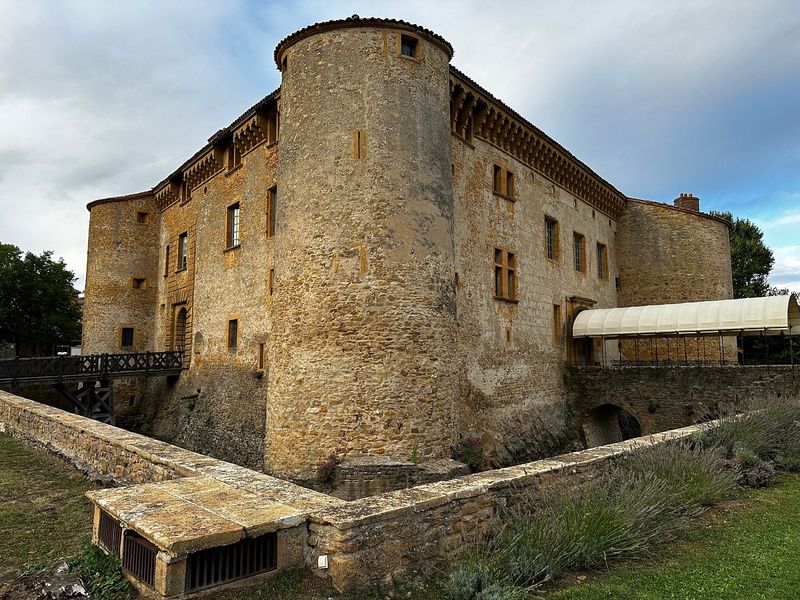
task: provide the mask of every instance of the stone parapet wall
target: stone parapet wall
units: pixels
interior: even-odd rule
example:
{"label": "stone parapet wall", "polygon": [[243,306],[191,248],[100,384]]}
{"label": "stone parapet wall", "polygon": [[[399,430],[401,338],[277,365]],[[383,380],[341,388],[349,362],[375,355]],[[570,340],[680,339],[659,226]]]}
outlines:
{"label": "stone parapet wall", "polygon": [[541,489],[575,485],[595,475],[612,460],[636,450],[687,437],[700,430],[701,426],[692,426],[663,433],[506,468],[479,473],[445,482],[434,483],[372,497],[312,512],[309,524],[309,565],[317,565],[317,556],[328,555],[330,568],[328,572],[335,587],[341,591],[410,578],[432,567],[452,553],[475,541],[501,524],[502,511],[530,497]]}
{"label": "stone parapet wall", "polygon": [[568,379],[569,397],[580,424],[582,417],[596,407],[608,404],[621,407],[633,415],[640,423],[643,435],[692,424],[707,418],[721,407],[738,405],[748,400],[770,394],[795,394],[800,392],[800,369],[784,366],[736,367],[652,367],[621,369],[578,369],[571,372]]}

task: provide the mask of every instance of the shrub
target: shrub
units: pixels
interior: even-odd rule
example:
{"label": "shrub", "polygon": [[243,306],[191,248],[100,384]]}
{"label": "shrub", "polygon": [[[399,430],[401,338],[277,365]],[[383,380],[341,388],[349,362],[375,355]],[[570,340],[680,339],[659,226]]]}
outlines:
{"label": "shrub", "polygon": [[316,470],[316,478],[318,483],[324,485],[329,485],[332,483],[336,468],[342,461],[334,451],[324,462],[317,465]]}
{"label": "shrub", "polygon": [[68,562],[68,567],[71,572],[76,573],[84,580],[91,597],[100,600],[121,600],[130,598],[132,594],[132,586],[122,575],[120,567],[120,561],[115,557],[106,554],[97,547],[87,542],[83,547],[79,555]]}
{"label": "shrub", "polygon": [[480,470],[484,467],[485,461],[483,444],[479,435],[475,434],[462,435],[457,445],[452,452],[452,458],[465,464],[470,468],[471,472],[476,472]]}
{"label": "shrub", "polygon": [[695,439],[684,443],[662,445],[642,450],[633,455],[627,463],[633,473],[645,478],[649,475],[664,481],[685,507],[686,512],[693,512],[715,504],[734,495],[737,481],[737,473],[731,470],[724,460],[721,451],[714,449],[702,450],[702,446]]}
{"label": "shrub", "polygon": [[771,464],[763,460],[758,456],[746,449],[738,451],[734,458],[734,463],[737,467],[739,472],[739,482],[741,485],[753,488],[760,488],[769,486],[773,484],[775,479],[775,471]]}

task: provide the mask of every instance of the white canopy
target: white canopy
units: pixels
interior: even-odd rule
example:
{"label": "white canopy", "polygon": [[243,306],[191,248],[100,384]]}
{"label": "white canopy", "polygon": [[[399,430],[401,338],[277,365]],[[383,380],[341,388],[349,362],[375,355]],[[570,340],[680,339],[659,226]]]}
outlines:
{"label": "white canopy", "polygon": [[621,308],[585,310],[577,315],[573,324],[573,338],[634,336],[645,335],[693,335],[726,332],[763,332],[772,336],[782,332],[800,333],[800,310],[796,294],[779,296],[632,307]]}

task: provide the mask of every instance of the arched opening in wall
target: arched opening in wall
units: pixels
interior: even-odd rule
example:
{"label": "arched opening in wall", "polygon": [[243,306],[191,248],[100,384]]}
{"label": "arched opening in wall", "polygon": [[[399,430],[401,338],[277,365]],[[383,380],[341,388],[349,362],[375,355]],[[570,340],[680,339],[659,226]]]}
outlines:
{"label": "arched opening in wall", "polygon": [[184,351],[186,346],[186,334],[187,310],[185,307],[181,307],[176,315],[175,321],[173,343],[173,347],[175,351]]}
{"label": "arched opening in wall", "polygon": [[584,415],[581,425],[580,434],[587,447],[594,447],[634,438],[642,435],[642,427],[636,416],[619,406],[608,403],[596,407]]}

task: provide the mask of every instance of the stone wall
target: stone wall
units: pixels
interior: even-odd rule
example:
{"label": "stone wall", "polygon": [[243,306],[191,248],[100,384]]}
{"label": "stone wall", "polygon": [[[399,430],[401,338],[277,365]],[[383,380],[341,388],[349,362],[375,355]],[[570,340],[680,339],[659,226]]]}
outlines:
{"label": "stone wall", "polygon": [[534,462],[384,494],[313,512],[309,524],[310,565],[316,565],[318,555],[329,555],[330,570],[317,573],[331,577],[334,586],[340,591],[403,580],[433,569],[445,559],[499,526],[502,520],[502,512],[543,489],[574,485],[593,476],[611,460],[635,450],[690,436],[699,427],[688,427],[645,438],[614,444]]}
{"label": "stone wall", "polygon": [[[574,350],[568,332],[574,312],[579,307],[607,308],[618,305],[614,279],[618,273],[615,242],[617,222],[483,139],[474,138],[474,145],[452,136],[454,176],[458,330],[458,355],[463,360],[465,376],[460,383],[459,430],[480,433],[491,465],[501,466],[542,457],[565,450],[572,441],[564,384],[564,365],[573,358]],[[516,254],[519,297],[515,303],[494,298],[494,248],[507,248]],[[496,163],[515,175],[514,200],[493,193],[493,168]],[[547,257],[545,245],[545,217],[558,221],[558,241],[555,261]],[[572,237],[575,232],[585,236],[585,272],[576,271]],[[603,278],[597,267],[597,243],[607,246],[608,262]],[[557,336],[554,331],[554,309],[557,305],[561,317]]]}
{"label": "stone wall", "polygon": [[[90,205],[91,215],[89,229],[85,299],[83,308],[82,349],[83,354],[155,350],[159,345],[155,336],[156,297],[159,283],[157,269],[159,218],[151,193],[98,201]],[[124,326],[134,328],[134,346],[123,350],[121,346],[121,330]],[[141,288],[133,287],[132,278],[145,279]]]}
{"label": "stone wall", "polygon": [[[275,252],[275,292],[272,304],[271,366],[267,421],[266,469],[283,475],[307,477],[312,468],[336,451],[341,456],[373,455],[408,460],[415,448],[421,460],[448,456],[455,438],[453,422],[456,408],[455,313],[452,223],[453,202],[449,121],[449,52],[421,30],[397,28],[347,27],[310,34],[282,48],[281,137],[278,167],[280,194]],[[417,57],[400,55],[400,37],[404,32],[417,38]]]}
{"label": "stone wall", "polygon": [[[618,305],[622,307],[728,299],[733,298],[733,290],[730,251],[729,226],[726,222],[703,213],[657,202],[629,199],[628,206],[620,221],[617,237],[617,256],[620,280]],[[624,340],[617,346],[620,353],[626,360],[663,360],[668,356],[682,361],[686,355],[689,359],[720,360],[721,348],[718,337],[700,337],[681,340],[641,340],[637,347],[632,340]],[[723,344],[725,360],[736,361],[736,337],[726,337]]]}
{"label": "stone wall", "polygon": [[571,372],[568,379],[569,395],[576,414],[576,428],[581,436],[580,429],[585,421],[591,422],[590,411],[607,404],[623,408],[637,419],[644,435],[697,423],[721,407],[737,405],[747,400],[774,394],[800,394],[800,370],[785,366],[749,367],[673,367],[614,369],[578,369]]}

